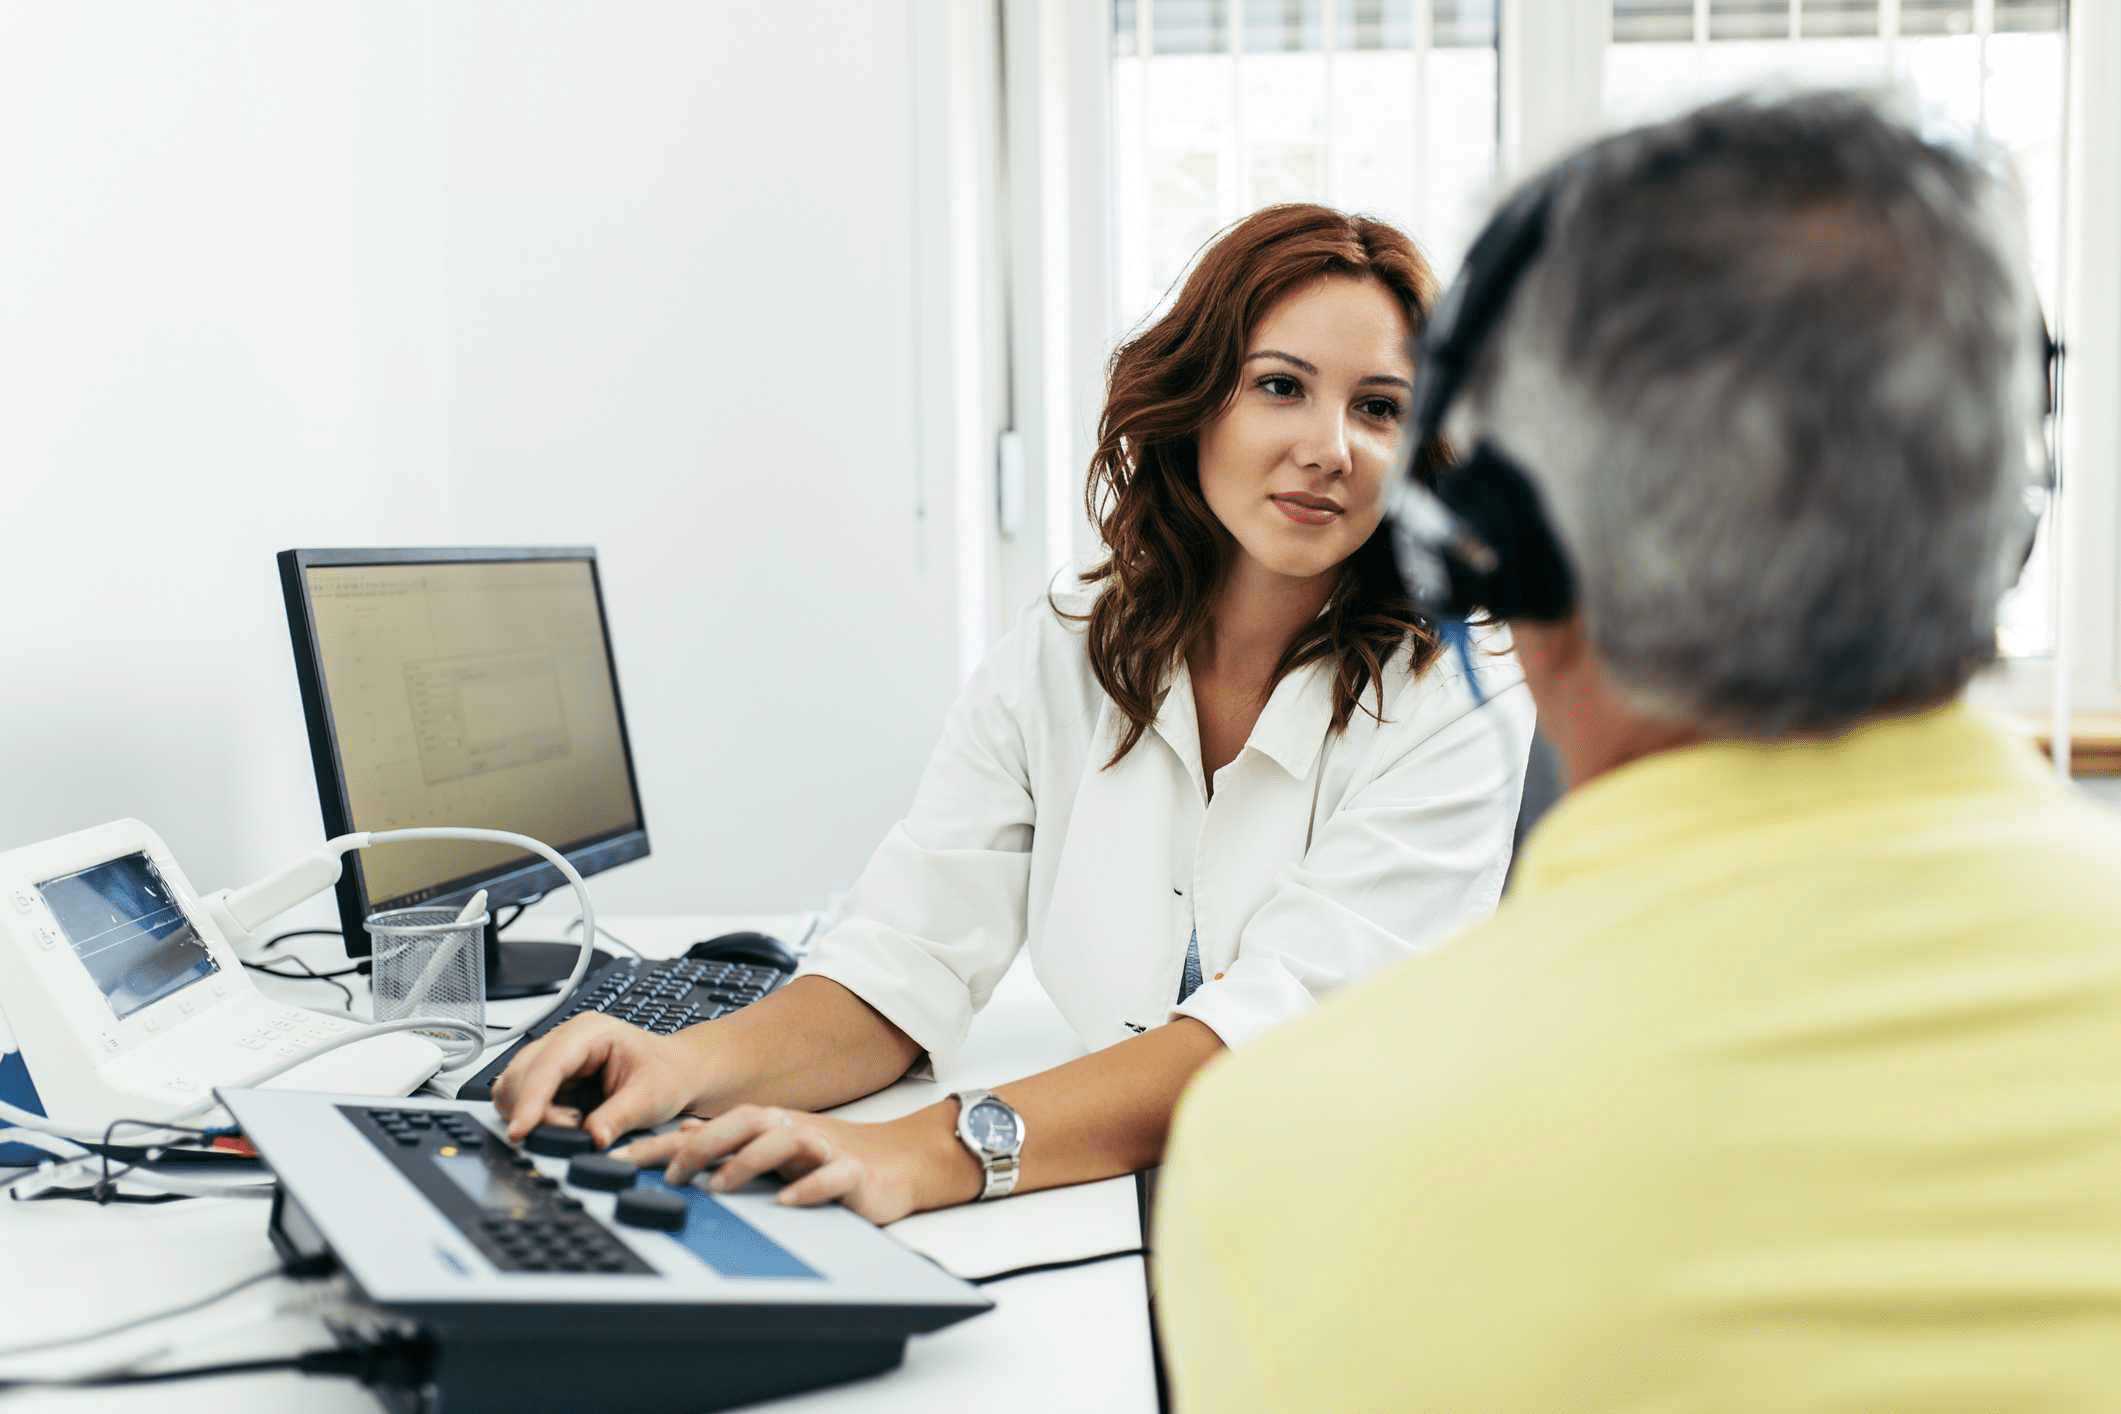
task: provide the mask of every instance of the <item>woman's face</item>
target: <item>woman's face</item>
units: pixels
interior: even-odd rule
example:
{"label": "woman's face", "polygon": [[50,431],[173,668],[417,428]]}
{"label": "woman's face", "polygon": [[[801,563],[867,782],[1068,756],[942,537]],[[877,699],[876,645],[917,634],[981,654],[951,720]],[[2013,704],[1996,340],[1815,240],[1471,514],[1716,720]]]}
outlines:
{"label": "woman's face", "polygon": [[1385,486],[1411,400],[1413,368],[1406,346],[1412,330],[1398,301],[1377,280],[1331,275],[1291,293],[1269,309],[1249,338],[1234,399],[1200,432],[1198,462],[1201,493],[1245,560],[1275,576],[1307,580],[1332,570],[1362,545],[1381,521]]}

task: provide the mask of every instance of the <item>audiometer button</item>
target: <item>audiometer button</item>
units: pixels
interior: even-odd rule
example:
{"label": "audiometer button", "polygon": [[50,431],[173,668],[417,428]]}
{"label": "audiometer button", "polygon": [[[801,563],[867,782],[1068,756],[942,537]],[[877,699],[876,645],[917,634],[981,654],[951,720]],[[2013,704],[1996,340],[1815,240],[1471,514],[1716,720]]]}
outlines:
{"label": "audiometer button", "polygon": [[608,1191],[617,1191],[631,1187],[639,1174],[636,1166],[605,1154],[586,1153],[577,1155],[570,1160],[566,1181],[573,1186]]}
{"label": "audiometer button", "polygon": [[595,1148],[594,1141],[586,1131],[579,1128],[554,1125],[539,1125],[531,1131],[524,1141],[525,1147],[538,1154],[564,1158],[587,1152]]}
{"label": "audiometer button", "polygon": [[679,1195],[663,1190],[630,1188],[618,1194],[615,1211],[617,1221],[627,1225],[673,1231],[681,1230],[685,1226],[689,1206]]}

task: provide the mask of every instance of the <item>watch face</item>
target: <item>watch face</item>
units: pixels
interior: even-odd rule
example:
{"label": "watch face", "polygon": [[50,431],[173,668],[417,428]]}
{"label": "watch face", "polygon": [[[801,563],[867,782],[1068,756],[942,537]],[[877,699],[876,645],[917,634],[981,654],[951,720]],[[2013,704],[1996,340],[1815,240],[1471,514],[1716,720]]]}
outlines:
{"label": "watch face", "polygon": [[984,1100],[974,1106],[967,1118],[967,1129],[975,1144],[984,1150],[994,1153],[1005,1153],[1014,1147],[1017,1135],[1017,1122],[1014,1113],[1005,1105],[996,1101]]}

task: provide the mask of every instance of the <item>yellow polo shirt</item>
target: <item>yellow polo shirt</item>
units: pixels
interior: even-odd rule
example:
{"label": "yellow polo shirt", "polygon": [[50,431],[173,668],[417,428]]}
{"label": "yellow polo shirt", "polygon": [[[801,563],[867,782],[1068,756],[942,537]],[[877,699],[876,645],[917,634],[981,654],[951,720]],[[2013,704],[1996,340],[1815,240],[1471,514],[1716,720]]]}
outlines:
{"label": "yellow polo shirt", "polygon": [[1180,1414],[1286,1411],[1554,1414],[2086,1414],[2121,1411],[2121,816],[2072,796],[1998,723],[1959,705],[1869,726],[1831,743],[1768,748],[1720,744],[1658,754],[1600,778],[1560,803],[1528,842],[1512,892],[1491,920],[1215,1064],[1188,1093],[1177,1119],[1154,1222],[1157,1304]]}

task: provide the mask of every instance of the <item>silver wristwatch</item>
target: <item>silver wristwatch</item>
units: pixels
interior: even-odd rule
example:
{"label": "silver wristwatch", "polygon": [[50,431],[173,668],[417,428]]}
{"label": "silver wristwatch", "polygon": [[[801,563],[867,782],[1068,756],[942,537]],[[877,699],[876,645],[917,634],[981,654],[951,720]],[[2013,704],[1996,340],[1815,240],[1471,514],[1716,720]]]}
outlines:
{"label": "silver wristwatch", "polygon": [[1009,1105],[988,1089],[969,1089],[954,1094],[961,1105],[955,1133],[982,1166],[986,1182],[979,1197],[981,1201],[1008,1196],[1016,1184],[1025,1129],[1019,1114]]}

